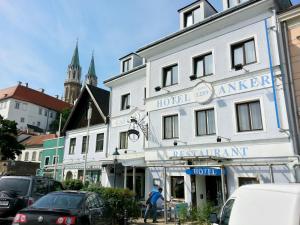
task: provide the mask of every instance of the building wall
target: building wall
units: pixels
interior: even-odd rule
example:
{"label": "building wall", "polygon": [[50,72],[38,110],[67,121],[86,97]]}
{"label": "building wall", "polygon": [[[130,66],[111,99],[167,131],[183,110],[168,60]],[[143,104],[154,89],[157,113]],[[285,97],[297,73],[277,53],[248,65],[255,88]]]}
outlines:
{"label": "building wall", "polygon": [[289,36],[289,44],[291,61],[292,65],[293,77],[294,88],[296,101],[298,111],[298,115],[299,125],[300,123],[300,38],[299,40],[300,34],[300,25],[296,23],[296,25],[290,27],[288,32]]}
{"label": "building wall", "polygon": [[[10,98],[11,99],[6,100],[6,107],[1,110],[0,108],[0,114],[6,119],[12,120],[17,122],[18,123],[17,127],[23,130],[27,129],[27,124],[37,126],[44,130],[49,128],[50,124],[54,121],[56,116],[56,112],[52,110],[27,102],[14,99]],[[19,103],[19,109],[15,109],[16,102]],[[40,107],[42,111],[39,115],[39,111]],[[21,122],[21,118],[24,118],[24,122]],[[37,125],[39,121],[40,125]]]}
{"label": "building wall", "polygon": [[[124,78],[116,84],[112,84],[111,93],[111,118],[110,127],[109,148],[109,152],[112,153],[117,146],[119,149],[119,138],[120,132],[128,131],[129,127],[129,122],[131,115],[139,114],[141,119],[145,114],[144,96],[145,80],[145,68],[128,75],[128,78]],[[139,129],[140,133],[140,137],[138,141],[134,142],[128,140],[128,147],[127,152],[131,153],[143,151],[144,143],[144,137],[143,133]],[[121,96],[130,92],[130,109],[121,110]]]}
{"label": "building wall", "polygon": [[[56,150],[57,148],[58,159],[57,176],[57,180],[61,180],[62,178],[62,168],[60,164],[63,162],[64,148],[64,137],[61,137],[57,144],[57,138],[44,141],[43,146],[43,150],[41,154],[41,158],[40,169],[45,169],[44,174],[45,175],[46,174],[53,177],[54,173],[53,174],[54,165],[53,161],[56,154]],[[49,159],[49,164],[45,166],[45,162],[47,156]],[[46,168],[48,167],[50,169],[46,169]]]}
{"label": "building wall", "polygon": [[[41,161],[41,152],[43,151],[43,147],[42,146],[39,146],[35,147],[26,147],[24,151],[23,149],[22,152],[17,158],[18,161],[36,162],[40,163]],[[36,154],[35,159],[34,161],[33,158],[32,159],[34,153]],[[25,160],[27,153],[28,155],[28,160]]]}

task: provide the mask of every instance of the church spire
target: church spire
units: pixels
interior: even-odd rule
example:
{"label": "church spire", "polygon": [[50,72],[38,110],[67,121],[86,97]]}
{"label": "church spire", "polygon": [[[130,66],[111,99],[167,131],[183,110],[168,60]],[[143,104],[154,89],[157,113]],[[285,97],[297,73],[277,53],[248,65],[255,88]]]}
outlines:
{"label": "church spire", "polygon": [[72,60],[70,65],[73,66],[79,67],[80,65],[79,60],[78,45],[78,40],[77,40],[75,49],[73,55]]}
{"label": "church spire", "polygon": [[94,53],[92,53],[92,56],[88,72],[86,76],[86,78],[85,83],[88,84],[95,86],[97,86],[97,78],[95,70],[94,55]]}

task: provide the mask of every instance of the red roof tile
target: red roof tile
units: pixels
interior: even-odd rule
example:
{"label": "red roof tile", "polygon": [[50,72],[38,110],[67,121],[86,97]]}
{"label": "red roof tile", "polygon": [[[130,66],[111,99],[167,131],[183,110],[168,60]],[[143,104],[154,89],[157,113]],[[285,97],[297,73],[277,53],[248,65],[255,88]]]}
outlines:
{"label": "red roof tile", "polygon": [[71,108],[71,105],[61,100],[41,92],[22,85],[18,85],[16,86],[0,90],[0,100],[11,98],[31,103],[50,109],[60,112],[64,109],[67,108]]}
{"label": "red roof tile", "polygon": [[56,135],[54,134],[48,134],[44,135],[32,136],[21,143],[26,146],[32,146],[43,145],[43,141],[50,139],[52,139],[56,137]]}

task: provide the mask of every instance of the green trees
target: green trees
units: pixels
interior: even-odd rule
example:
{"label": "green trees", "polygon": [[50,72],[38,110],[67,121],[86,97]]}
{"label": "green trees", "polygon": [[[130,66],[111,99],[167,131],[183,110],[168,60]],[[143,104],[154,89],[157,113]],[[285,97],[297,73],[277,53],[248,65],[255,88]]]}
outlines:
{"label": "green trees", "polygon": [[15,156],[21,154],[21,150],[23,150],[24,146],[18,142],[16,138],[17,136],[17,124],[15,121],[5,120],[0,114],[0,146],[1,160],[15,159]]}
{"label": "green trees", "polygon": [[[58,131],[59,127],[60,114],[58,113],[55,120],[50,124],[50,130],[52,133],[56,133],[54,132]],[[69,115],[70,115],[71,109],[65,109],[61,112],[62,114],[61,128],[63,128],[65,123],[66,123],[67,120]]]}

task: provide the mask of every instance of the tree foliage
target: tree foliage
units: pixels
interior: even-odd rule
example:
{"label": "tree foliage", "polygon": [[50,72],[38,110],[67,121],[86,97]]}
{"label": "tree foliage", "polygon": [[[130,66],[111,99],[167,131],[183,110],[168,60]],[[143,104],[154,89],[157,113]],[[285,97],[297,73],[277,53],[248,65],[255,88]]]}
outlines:
{"label": "tree foliage", "polygon": [[25,147],[17,141],[17,122],[4,119],[0,114],[0,142],[1,160],[15,159],[15,156],[21,154],[21,149],[22,151]]}
{"label": "tree foliage", "polygon": [[[50,132],[55,133],[57,130],[58,132],[59,126],[60,115],[58,112],[56,115],[56,119],[51,123],[49,127],[50,127]],[[61,130],[63,128],[71,112],[71,109],[67,108],[68,109],[64,109],[61,113],[62,113]]]}

